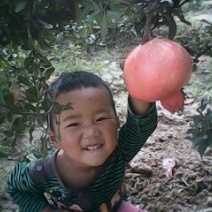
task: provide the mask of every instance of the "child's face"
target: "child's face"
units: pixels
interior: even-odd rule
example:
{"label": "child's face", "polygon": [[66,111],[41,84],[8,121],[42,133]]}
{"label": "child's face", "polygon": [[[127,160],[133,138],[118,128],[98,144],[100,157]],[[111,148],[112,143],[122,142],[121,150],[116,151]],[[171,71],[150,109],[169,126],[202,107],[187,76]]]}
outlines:
{"label": "child's face", "polygon": [[[105,88],[96,88],[90,87],[62,93],[56,98],[57,103],[64,104],[71,103],[73,109],[62,111],[60,118],[60,125],[58,126],[53,122],[57,147],[62,150],[63,155],[69,160],[78,164],[78,166],[87,167],[93,167],[102,165],[114,150],[117,144],[117,128],[120,126],[111,103],[109,95]],[[59,130],[60,136],[57,136]]]}

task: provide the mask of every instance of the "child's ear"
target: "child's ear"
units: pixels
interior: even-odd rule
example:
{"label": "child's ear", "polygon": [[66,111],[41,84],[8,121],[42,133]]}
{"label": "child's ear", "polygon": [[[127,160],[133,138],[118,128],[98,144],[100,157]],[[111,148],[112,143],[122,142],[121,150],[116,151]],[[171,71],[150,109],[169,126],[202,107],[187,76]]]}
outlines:
{"label": "child's ear", "polygon": [[56,132],[50,131],[48,135],[49,139],[50,146],[57,149],[60,149],[60,143],[57,138],[57,135],[54,133]]}

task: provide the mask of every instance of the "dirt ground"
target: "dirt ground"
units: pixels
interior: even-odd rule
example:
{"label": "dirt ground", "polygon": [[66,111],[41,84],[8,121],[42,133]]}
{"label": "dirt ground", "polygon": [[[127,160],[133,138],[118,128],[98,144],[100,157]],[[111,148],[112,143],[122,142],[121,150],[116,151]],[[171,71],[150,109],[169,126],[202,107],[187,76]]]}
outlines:
{"label": "dirt ground", "polygon": [[[212,211],[212,152],[210,149],[205,153],[204,160],[201,159],[189,140],[186,132],[189,127],[191,116],[189,115],[190,111],[194,105],[189,104],[185,109],[184,113],[180,115],[176,115],[171,117],[164,115],[163,110],[159,111],[159,120],[158,127],[139,154],[135,158],[129,170],[127,181],[129,185],[129,194],[131,194],[131,200],[145,208],[149,211],[170,211],[177,212]],[[167,172],[167,166],[173,171]]]}
{"label": "dirt ground", "polygon": [[[212,212],[212,150],[208,149],[205,154],[203,159],[201,158],[189,139],[189,135],[186,133],[192,121],[192,119],[200,102],[195,96],[188,96],[185,102],[185,107],[182,113],[172,115],[167,111],[163,109],[159,102],[157,102],[158,116],[158,126],[156,130],[152,135],[138,154],[129,165],[126,174],[126,182],[127,196],[129,201],[150,212]],[[126,101],[127,95],[123,83],[122,73],[116,62],[118,52],[111,52],[112,57],[107,61],[108,67],[104,69],[101,74],[106,81],[112,82],[111,87],[115,96],[117,110],[122,124],[124,123],[126,111]],[[0,158],[0,170],[1,174],[0,185],[0,212],[17,212],[18,210],[9,200],[5,192],[4,187],[8,172],[17,160],[14,158]],[[212,60],[210,57],[203,57],[199,64],[194,77],[204,77],[207,66]],[[189,91],[189,83],[184,89]],[[119,55],[119,61],[123,55]]]}

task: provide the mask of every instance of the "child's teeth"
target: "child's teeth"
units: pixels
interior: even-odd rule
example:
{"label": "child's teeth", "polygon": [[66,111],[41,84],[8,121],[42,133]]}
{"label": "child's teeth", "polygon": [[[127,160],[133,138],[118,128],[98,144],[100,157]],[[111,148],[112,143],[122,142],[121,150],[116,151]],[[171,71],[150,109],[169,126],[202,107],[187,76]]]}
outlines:
{"label": "child's teeth", "polygon": [[100,145],[95,145],[97,146],[92,146],[86,148],[89,150],[93,150],[99,148]]}

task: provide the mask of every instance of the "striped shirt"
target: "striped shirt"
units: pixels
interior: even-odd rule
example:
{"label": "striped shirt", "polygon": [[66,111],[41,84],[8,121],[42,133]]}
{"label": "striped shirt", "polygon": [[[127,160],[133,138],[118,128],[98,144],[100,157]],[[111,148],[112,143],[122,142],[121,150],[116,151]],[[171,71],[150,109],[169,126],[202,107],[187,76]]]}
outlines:
{"label": "striped shirt", "polygon": [[157,125],[157,114],[155,105],[153,105],[146,116],[136,116],[129,107],[128,109],[127,122],[118,130],[119,138],[117,147],[113,153],[109,157],[96,177],[87,187],[74,191],[67,189],[64,185],[56,169],[55,160],[57,152],[46,158],[37,160],[29,163],[25,162],[21,162],[16,165],[8,180],[8,192],[14,201],[20,208],[22,212],[40,212],[46,204],[49,204],[56,208],[61,208],[76,212],[76,211],[91,212],[107,212],[116,211],[123,196],[122,186],[125,170],[127,165],[138,152],[155,129]]}

